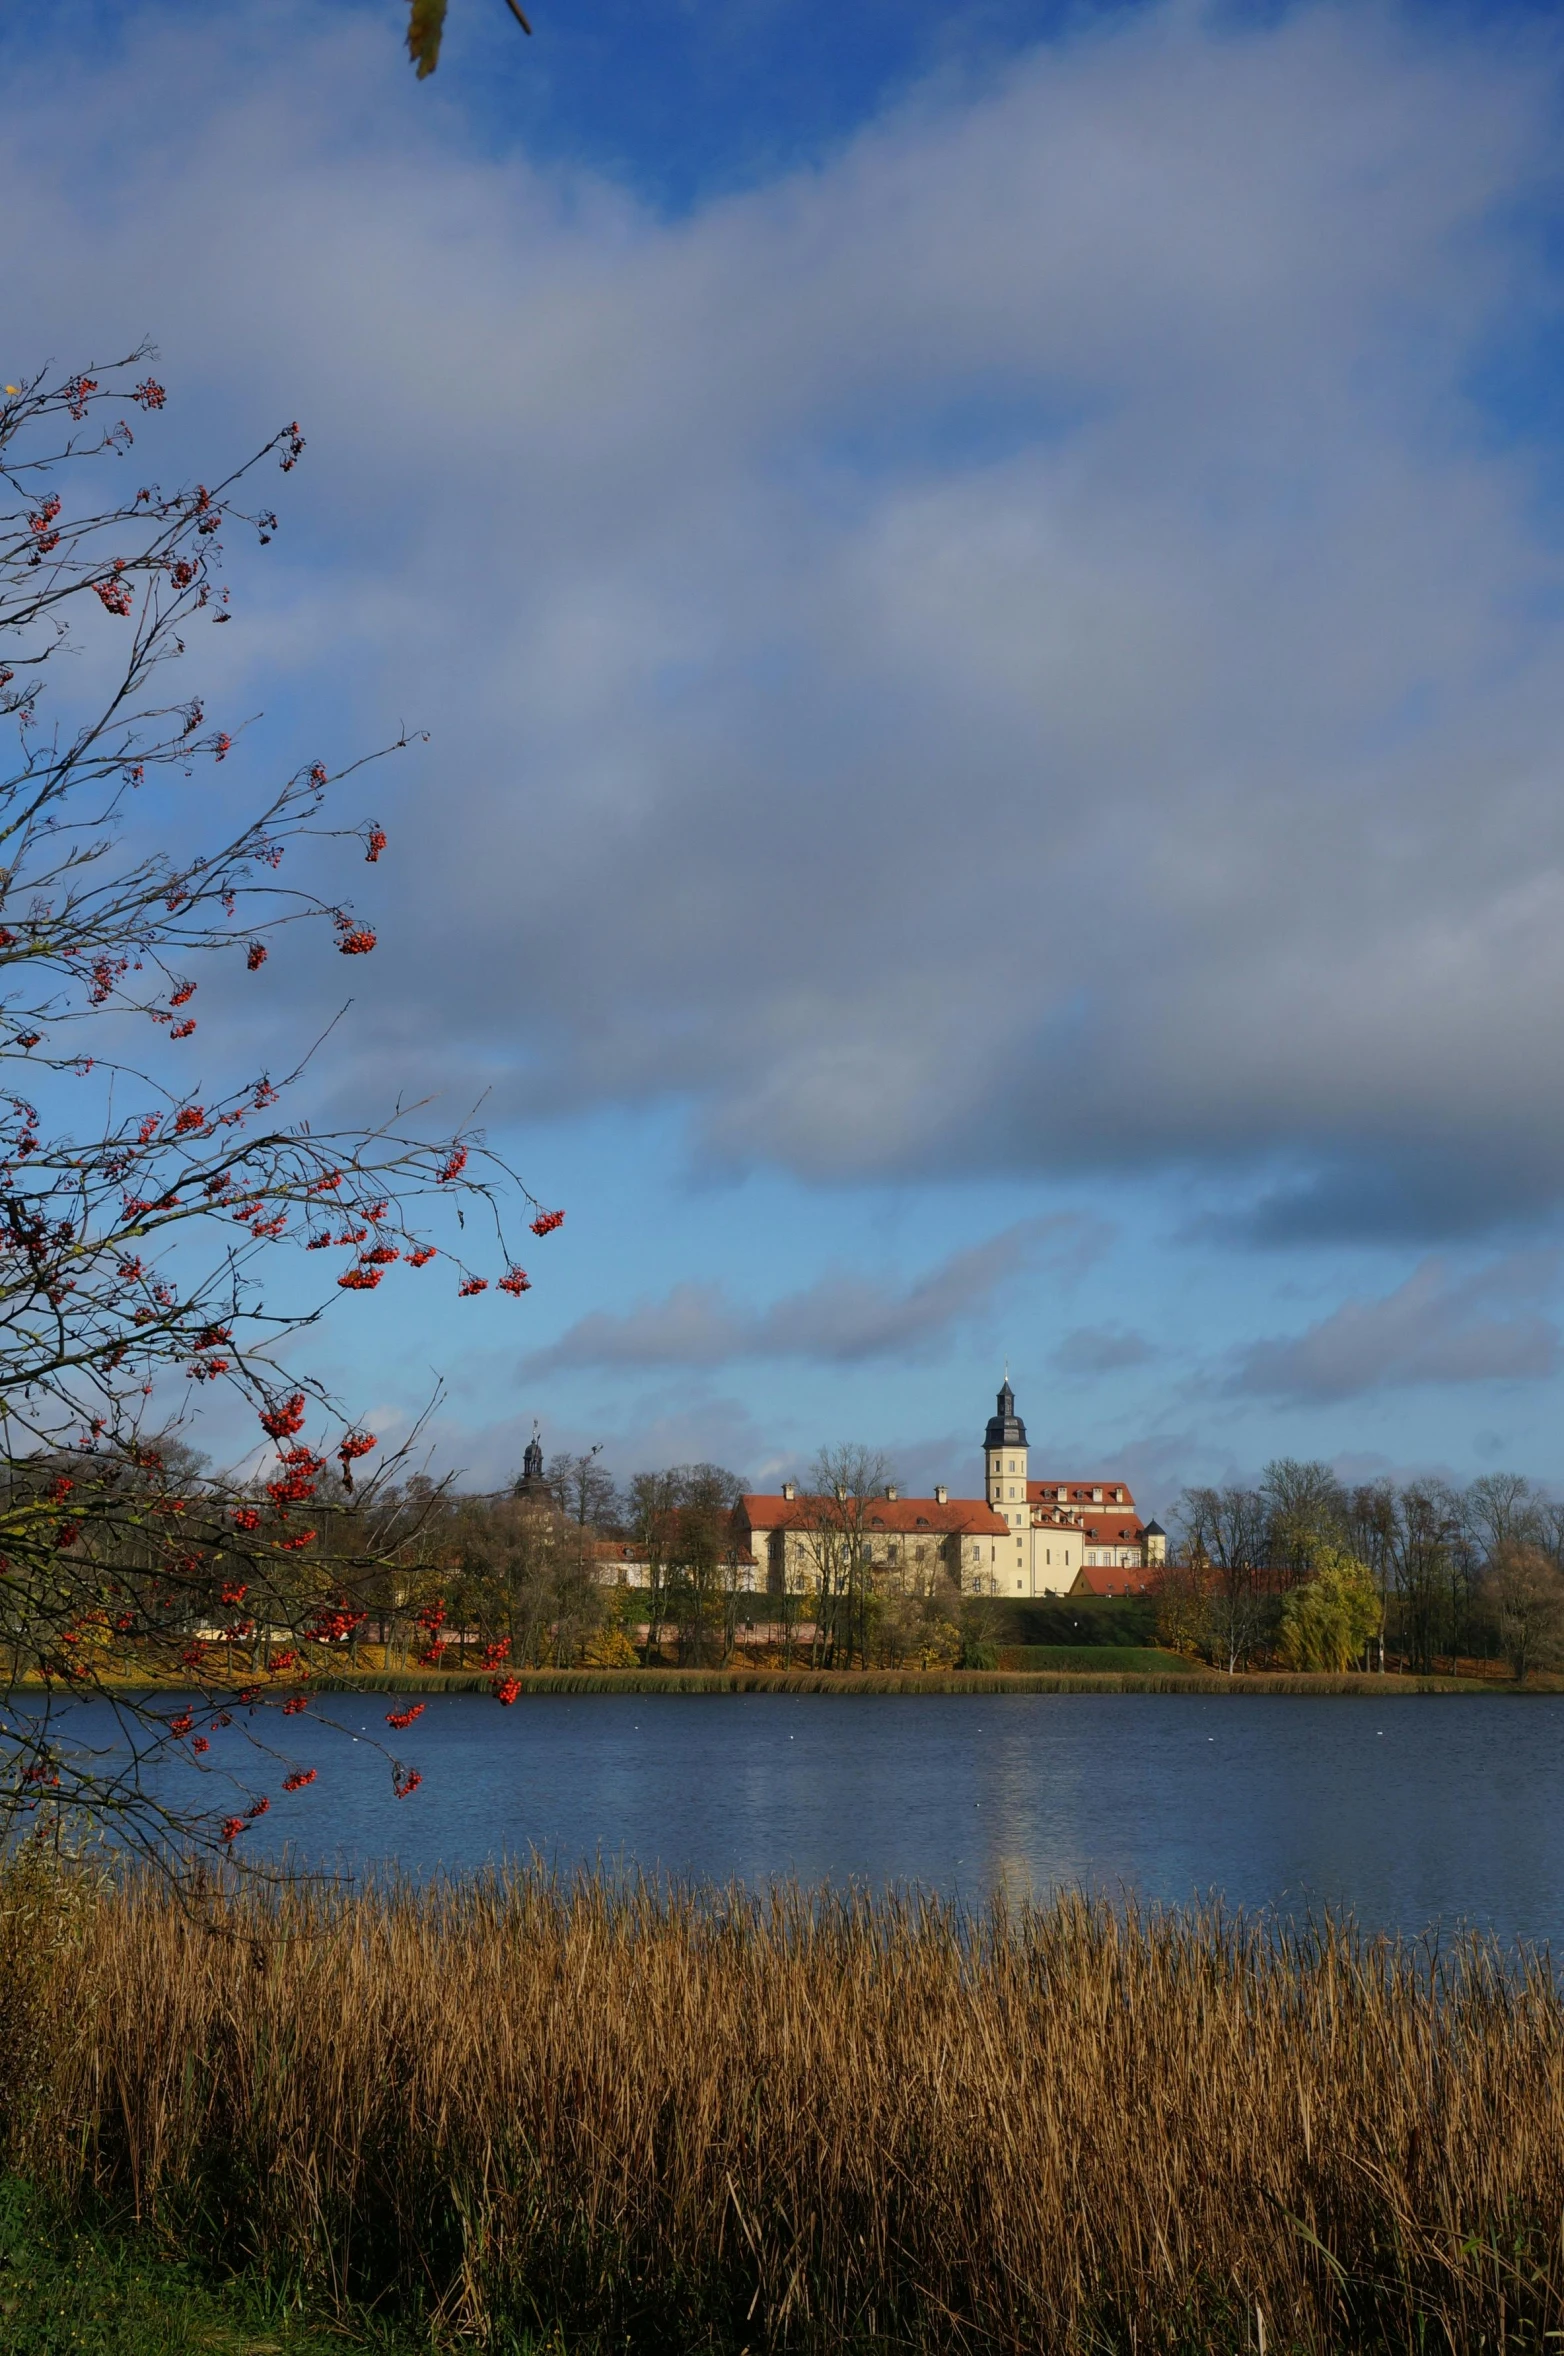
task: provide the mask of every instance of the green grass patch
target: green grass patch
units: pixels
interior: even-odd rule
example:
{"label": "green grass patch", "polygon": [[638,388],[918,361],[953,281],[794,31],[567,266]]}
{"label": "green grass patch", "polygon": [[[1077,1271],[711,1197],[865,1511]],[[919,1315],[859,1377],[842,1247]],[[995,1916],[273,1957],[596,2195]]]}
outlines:
{"label": "green grass patch", "polygon": [[1089,1643],[1080,1645],[1057,1643],[1016,1645],[1000,1648],[998,1666],[1003,1671],[1029,1672],[1108,1673],[1144,1675],[1192,1673],[1192,1664],[1181,1656],[1157,1647]]}
{"label": "green grass patch", "polygon": [[410,2356],[430,2341],[382,2329],[370,2318],[358,2314],[333,2323],[300,2312],[296,2304],[249,2277],[221,2280],[189,2266],[142,2233],[117,2234],[61,2220],[40,2197],[14,2178],[0,2178],[0,2356],[341,2356],[350,2345],[378,2356]]}

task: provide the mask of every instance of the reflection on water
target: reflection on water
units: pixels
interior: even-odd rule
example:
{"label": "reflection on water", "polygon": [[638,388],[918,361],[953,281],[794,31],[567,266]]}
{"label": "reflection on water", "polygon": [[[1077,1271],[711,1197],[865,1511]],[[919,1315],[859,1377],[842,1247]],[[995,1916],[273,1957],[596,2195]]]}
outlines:
{"label": "reflection on water", "polygon": [[324,1696],[313,1706],[353,1734],[385,1737],[426,1779],[411,1800],[395,1801],[381,1756],[303,1718],[265,1729],[320,1778],[308,1791],[281,1797],[282,1765],[234,1760],[274,1793],[272,1813],[245,1838],[353,1869],[393,1860],[412,1872],[470,1867],[535,1850],[564,1868],[592,1860],[692,1877],[914,1883],[975,1899],[999,1887],[1020,1898],[1075,1884],[1178,1902],[1214,1891],[1241,1905],[1344,1905],[1366,1925],[1415,1931],[1463,1920],[1540,1941],[1564,1930],[1564,1697],[1348,1698],[1121,1696],[776,1696],[531,1697],[505,1711],[483,1697],[437,1696],[407,1734],[388,1736],[385,1696]]}

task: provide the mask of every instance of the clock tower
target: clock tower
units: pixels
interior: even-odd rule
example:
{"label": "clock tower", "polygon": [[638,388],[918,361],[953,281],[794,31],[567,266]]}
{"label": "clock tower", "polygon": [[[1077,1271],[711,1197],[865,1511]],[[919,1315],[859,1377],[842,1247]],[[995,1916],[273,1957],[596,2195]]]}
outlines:
{"label": "clock tower", "polygon": [[1007,1376],[997,1396],[996,1413],[988,1421],[984,1442],[986,1499],[992,1509],[1002,1515],[1019,1537],[1030,1531],[1031,1515],[1027,1494],[1028,1453],[1026,1428],[1015,1412],[1014,1395]]}

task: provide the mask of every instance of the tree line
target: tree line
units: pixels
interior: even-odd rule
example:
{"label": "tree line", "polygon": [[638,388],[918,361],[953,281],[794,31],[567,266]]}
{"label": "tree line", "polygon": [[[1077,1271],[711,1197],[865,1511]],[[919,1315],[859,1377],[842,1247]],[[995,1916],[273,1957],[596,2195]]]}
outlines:
{"label": "tree line", "polygon": [[1488,1473],[1461,1487],[1437,1480],[1347,1484],[1324,1462],[1279,1458],[1267,1465],[1258,1484],[1187,1487],[1173,1509],[1178,1543],[1160,1582],[1163,1638],[1235,1669],[1276,1651],[1304,1666],[1346,1667],[1354,1657],[1382,1665],[1387,1656],[1419,1674],[1461,1657],[1505,1657],[1518,1677],[1564,1659],[1564,1507],[1518,1473]]}

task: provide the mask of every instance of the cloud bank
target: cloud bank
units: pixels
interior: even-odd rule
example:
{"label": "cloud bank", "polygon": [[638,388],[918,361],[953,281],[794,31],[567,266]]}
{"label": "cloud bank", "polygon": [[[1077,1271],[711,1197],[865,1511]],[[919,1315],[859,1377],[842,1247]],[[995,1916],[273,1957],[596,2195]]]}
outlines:
{"label": "cloud bank", "polygon": [[1560,1362],[1559,1327],[1535,1305],[1552,1289],[1558,1266],[1556,1253],[1516,1254],[1464,1275],[1437,1257],[1427,1258],[1401,1286],[1379,1299],[1350,1299],[1297,1338],[1262,1340],[1246,1353],[1232,1388],[1311,1404],[1343,1399],[1380,1388],[1541,1378],[1557,1372]]}
{"label": "cloud bank", "polygon": [[[11,317],[62,354],[156,330],[176,392],[238,433],[303,411],[315,470],[293,560],[223,660],[291,668],[294,694],[337,740],[405,718],[434,732],[387,807],[396,845],[363,1076],[493,1092],[501,1114],[680,1101],[707,1156],[830,1180],[1009,1171],[1272,1171],[1262,1234],[1475,1232],[1555,1204],[1564,1188],[1564,1092],[1547,1085],[1564,991],[1564,807],[1557,749],[1564,601],[1525,422],[1480,394],[1559,305],[1558,263],[1531,228],[1553,190],[1560,46],[1551,34],[1464,39],[1387,8],[1296,7],[1242,28],[1197,7],[1154,8],[1040,48],[980,87],[935,86],[815,167],[667,218],[594,175],[486,152],[403,78],[382,24],[248,6],[209,25],[143,12],[108,65],[60,54],[0,91],[6,150],[34,195],[29,236],[10,257]],[[708,1363],[757,1329],[713,1288],[695,1288],[590,1345],[634,1351],[656,1328]],[[877,1330],[867,1295],[843,1331]]]}
{"label": "cloud bank", "polygon": [[1095,1244],[1091,1223],[1065,1215],[1020,1223],[978,1245],[952,1254],[931,1270],[907,1283],[878,1281],[849,1270],[831,1270],[813,1283],[762,1308],[741,1306],[721,1283],[685,1282],[625,1313],[591,1312],[549,1346],[523,1360],[523,1377],[574,1368],[713,1367],[739,1358],[800,1359],[847,1366],[879,1358],[932,1356],[959,1329],[987,1316],[1003,1283],[1047,1255],[1057,1264],[1078,1266]]}

